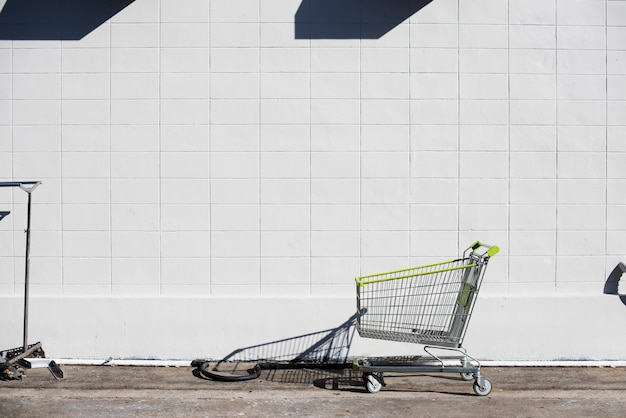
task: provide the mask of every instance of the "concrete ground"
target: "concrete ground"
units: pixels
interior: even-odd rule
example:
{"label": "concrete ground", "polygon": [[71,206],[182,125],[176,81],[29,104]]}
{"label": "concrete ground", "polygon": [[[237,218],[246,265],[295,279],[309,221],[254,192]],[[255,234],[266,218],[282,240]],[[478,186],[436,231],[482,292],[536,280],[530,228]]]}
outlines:
{"label": "concrete ground", "polygon": [[72,366],[61,366],[65,375],[64,379],[56,381],[46,369],[30,369],[21,381],[0,381],[0,416],[7,417],[145,417],[295,416],[300,417],[384,417],[392,415],[399,417],[473,417],[623,417],[626,413],[626,368],[561,368],[555,367],[543,368],[483,367],[482,372],[493,384],[493,392],[484,398],[474,395],[471,382],[465,382],[456,374],[429,373],[421,375],[385,373],[386,387],[376,394],[368,393],[363,386],[360,373],[348,370],[337,372],[306,370],[264,371],[258,379],[240,382],[224,382],[209,380],[193,373],[193,367]]}

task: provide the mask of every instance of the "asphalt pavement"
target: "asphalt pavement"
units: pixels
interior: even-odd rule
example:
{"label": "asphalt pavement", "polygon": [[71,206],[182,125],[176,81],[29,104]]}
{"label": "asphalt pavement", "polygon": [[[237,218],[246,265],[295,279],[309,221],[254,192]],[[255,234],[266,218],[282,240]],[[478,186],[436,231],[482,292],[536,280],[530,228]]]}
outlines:
{"label": "asphalt pavement", "polygon": [[475,396],[471,382],[463,381],[459,375],[439,372],[421,374],[385,373],[385,387],[376,393],[369,393],[363,383],[361,373],[350,370],[263,370],[258,378],[246,381],[226,382],[208,379],[192,367],[76,366],[61,365],[65,377],[58,381],[45,369],[30,369],[21,380],[0,381],[0,416],[5,417],[272,417],[284,416],[303,417],[462,417],[621,417],[626,415],[626,368],[596,367],[482,367],[482,374],[492,382],[492,392],[486,396]]}

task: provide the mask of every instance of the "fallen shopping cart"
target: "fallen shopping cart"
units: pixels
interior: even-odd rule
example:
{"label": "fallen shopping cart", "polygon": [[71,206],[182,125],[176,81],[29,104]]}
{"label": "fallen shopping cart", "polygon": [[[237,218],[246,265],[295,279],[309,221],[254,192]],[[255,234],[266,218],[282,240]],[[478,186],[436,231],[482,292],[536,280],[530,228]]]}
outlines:
{"label": "fallen shopping cart", "polygon": [[[425,355],[408,358],[360,358],[354,360],[353,368],[362,372],[365,385],[370,394],[377,392],[385,385],[383,372],[446,372],[459,373],[463,380],[474,381],[473,390],[478,396],[487,396],[492,390],[491,382],[480,374],[480,362],[468,355],[462,343],[474,305],[489,259],[499,252],[499,248],[476,241],[463,254],[459,259],[388,272],[357,277],[357,329],[361,337],[420,344],[424,345]],[[443,352],[453,355],[437,355]]]}

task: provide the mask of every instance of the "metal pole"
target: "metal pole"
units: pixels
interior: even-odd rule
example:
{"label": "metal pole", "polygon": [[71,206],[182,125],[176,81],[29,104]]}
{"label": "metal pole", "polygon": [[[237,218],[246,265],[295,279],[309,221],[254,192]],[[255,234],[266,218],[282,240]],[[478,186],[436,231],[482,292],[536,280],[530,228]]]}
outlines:
{"label": "metal pole", "polygon": [[[30,241],[31,207],[31,194],[41,183],[41,181],[24,181],[22,182],[0,182],[0,188],[7,187],[18,187],[27,193],[28,197],[27,204],[27,223],[25,232],[26,236],[25,265],[24,299],[24,317],[23,340],[23,353],[27,352],[28,348],[28,322],[29,300],[29,281],[30,259]],[[2,212],[5,217],[10,212]],[[4,216],[0,216],[1,219]]]}
{"label": "metal pole", "polygon": [[29,261],[30,253],[30,231],[31,209],[31,193],[32,189],[26,190],[28,195],[27,208],[27,215],[26,238],[25,263],[25,269],[24,312],[23,342],[23,352],[26,352],[28,348],[28,322],[29,300],[29,269],[30,259]]}

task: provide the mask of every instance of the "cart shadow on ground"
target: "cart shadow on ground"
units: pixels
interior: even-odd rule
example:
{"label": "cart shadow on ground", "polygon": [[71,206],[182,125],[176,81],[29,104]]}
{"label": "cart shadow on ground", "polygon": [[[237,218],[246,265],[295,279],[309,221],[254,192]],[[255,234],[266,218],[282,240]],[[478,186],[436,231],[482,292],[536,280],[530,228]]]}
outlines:
{"label": "cart shadow on ground", "polygon": [[[290,369],[280,368],[269,370],[263,370],[258,376],[259,381],[310,386],[323,390],[369,394],[365,387],[362,373],[349,368],[330,370],[316,369],[312,366],[307,369]],[[399,392],[408,393],[435,393],[443,395],[464,396],[475,397],[469,385],[458,377],[442,374],[384,374],[387,385],[381,392],[395,393]],[[250,363],[242,362],[233,362],[228,366],[232,369],[226,371],[230,373],[246,373],[246,369],[250,367]],[[197,368],[192,372],[197,378],[212,381],[216,380],[205,376]],[[226,373],[223,367],[219,370],[220,374]]]}
{"label": "cart shadow on ground", "polygon": [[[267,382],[290,384],[312,385],[320,389],[351,392],[367,393],[362,372],[354,370],[349,354],[356,328],[356,313],[338,327],[260,344],[236,349],[220,360],[194,360],[192,373],[198,379],[221,382],[238,382],[257,379]],[[389,392],[416,392],[474,396],[461,379],[457,376],[441,373],[430,373],[386,373],[385,378],[389,384],[383,390]],[[415,357],[397,357],[394,361],[413,361]],[[458,382],[458,391],[450,390],[451,381]]]}
{"label": "cart shadow on ground", "polygon": [[346,374],[360,376],[359,372],[351,371],[352,365],[349,361],[348,356],[355,332],[356,314],[342,324],[334,328],[237,349],[218,361],[202,360],[196,360],[192,362],[194,376],[199,378],[220,381],[241,381],[262,378],[267,381],[271,381],[283,383],[303,383],[312,384],[315,380],[323,379],[344,378]]}
{"label": "cart shadow on ground", "polygon": [[[386,386],[380,392],[427,393],[435,393],[443,395],[466,396],[474,398],[476,396],[471,390],[471,386],[459,378],[450,375],[438,374],[413,374],[405,373],[399,374],[391,373],[385,375]],[[336,391],[368,393],[364,386],[364,382],[360,372],[352,372],[355,374],[341,377],[323,378],[318,379],[313,382],[314,386],[321,389]],[[452,382],[458,382],[456,386],[452,386]],[[453,387],[457,390],[449,390]]]}
{"label": "cart shadow on ground", "polygon": [[[385,376],[386,385],[381,391],[381,393],[385,392],[396,393],[400,392],[407,393],[433,393],[444,395],[477,397],[472,391],[471,386],[457,377],[440,375],[390,374]],[[360,373],[354,372],[359,375],[351,376],[316,379],[313,384],[316,388],[335,391],[346,392],[350,392],[369,393],[364,385],[363,379]],[[455,381],[459,384],[453,387],[450,381]],[[378,396],[375,394],[370,394],[372,396]]]}

